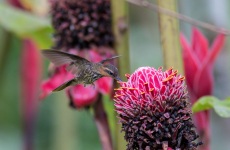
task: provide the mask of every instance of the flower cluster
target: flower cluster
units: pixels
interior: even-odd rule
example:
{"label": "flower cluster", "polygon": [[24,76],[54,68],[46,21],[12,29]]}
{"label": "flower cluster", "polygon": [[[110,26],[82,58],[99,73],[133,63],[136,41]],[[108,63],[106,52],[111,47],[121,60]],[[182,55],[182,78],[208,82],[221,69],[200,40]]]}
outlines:
{"label": "flower cluster", "polygon": [[191,110],[188,101],[188,95],[186,89],[184,77],[176,73],[178,72],[171,69],[164,72],[160,67],[158,70],[151,67],[141,67],[135,71],[132,75],[126,74],[128,81],[126,82],[120,82],[120,88],[116,89],[115,96],[114,98],[116,110],[122,124],[122,129],[125,133],[125,138],[128,143],[127,148],[128,150],[141,149],[150,149],[148,150],[161,149],[166,147],[169,149],[181,148],[180,149],[192,150],[202,143],[196,143],[195,141],[198,137],[195,131],[191,116]]}
{"label": "flower cluster", "polygon": [[56,31],[54,37],[55,37],[56,47],[54,48],[63,49],[76,48],[80,50],[87,48],[91,48],[95,46],[98,47],[102,46],[109,47],[113,47],[114,38],[112,33],[111,16],[110,1],[108,0],[62,0],[56,1],[58,0],[54,0],[51,4],[52,10],[51,9],[52,19],[53,25]]}
{"label": "flower cluster", "polygon": [[[112,32],[111,19],[110,0],[100,0],[96,1],[90,0],[51,0],[51,9],[52,23],[55,30],[54,38],[55,42],[54,48],[58,50],[65,51],[73,54],[78,55],[92,62],[99,62],[104,59],[112,57],[114,54],[113,46],[114,38]],[[66,93],[70,99],[70,105],[76,108],[81,108],[89,106],[95,102],[100,94],[110,94],[113,86],[113,80],[110,78],[106,78],[104,77],[95,82],[95,88],[92,86],[83,87],[83,85],[72,86],[66,89]],[[51,76],[48,80],[44,81],[42,85],[42,91],[41,98],[46,97],[53,90],[57,87],[74,76],[65,70],[65,65],[60,67],[52,67],[53,72]]]}

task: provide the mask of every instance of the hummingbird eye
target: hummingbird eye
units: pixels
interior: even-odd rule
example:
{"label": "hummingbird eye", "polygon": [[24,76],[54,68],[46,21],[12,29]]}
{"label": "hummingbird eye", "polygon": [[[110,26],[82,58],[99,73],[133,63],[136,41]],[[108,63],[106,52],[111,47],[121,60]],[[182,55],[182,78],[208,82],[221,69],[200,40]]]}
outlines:
{"label": "hummingbird eye", "polygon": [[107,72],[110,76],[114,76],[114,73],[110,70],[106,69],[105,72]]}
{"label": "hummingbird eye", "polygon": [[113,76],[115,74],[113,72],[109,71],[109,73],[108,71],[109,75]]}

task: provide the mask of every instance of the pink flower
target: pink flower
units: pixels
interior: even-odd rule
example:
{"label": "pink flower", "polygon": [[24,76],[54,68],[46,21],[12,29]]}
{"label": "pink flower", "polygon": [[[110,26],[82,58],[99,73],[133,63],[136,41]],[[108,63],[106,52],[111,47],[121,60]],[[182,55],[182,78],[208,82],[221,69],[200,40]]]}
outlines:
{"label": "pink flower", "polygon": [[[89,106],[94,103],[97,99],[99,94],[111,94],[112,89],[113,85],[113,80],[114,79],[105,77],[100,79],[95,82],[95,87],[89,85],[85,87],[82,85],[71,86],[71,87],[66,89],[66,93],[70,99],[70,105],[76,108],[82,108],[88,106]],[[42,83],[42,91],[41,98],[44,98],[51,93],[54,89],[68,80],[72,79],[75,76],[70,73],[66,71],[65,66],[55,68],[55,72],[52,76],[52,77]],[[93,62],[98,62],[104,59],[100,54],[94,50],[89,50],[87,51],[79,52],[78,55],[82,56],[84,55],[87,59],[92,61]],[[77,51],[73,50],[70,50],[70,54],[71,52],[73,53]],[[110,57],[109,53],[104,56],[106,57]]]}
{"label": "pink flower", "polygon": [[[224,45],[225,37],[224,35],[220,34],[215,38],[211,47],[209,48],[208,40],[207,39],[198,29],[194,28],[193,29],[191,46],[183,35],[182,33],[181,38],[181,42],[183,50],[183,57],[184,65],[186,80],[188,87],[188,88],[192,103],[196,102],[200,97],[207,95],[211,95],[213,90],[213,85],[214,81],[212,72],[213,70],[213,65],[215,60],[223,46]],[[210,135],[210,122],[209,113],[208,111],[204,111],[199,113],[195,114],[195,118],[197,123],[197,127],[199,132],[203,134],[200,135],[204,138],[205,144],[209,145]],[[208,145],[205,149],[209,149]]]}
{"label": "pink flower", "polygon": [[40,53],[36,45],[32,40],[26,39],[23,42],[22,56],[21,65],[21,70],[22,84],[21,82],[22,88],[21,87],[22,97],[22,110],[24,134],[25,141],[24,149],[28,150],[32,150],[33,146],[34,128],[35,124],[39,95],[39,88],[41,76],[41,58]]}
{"label": "pink flower", "polygon": [[41,89],[42,87],[42,92],[40,96],[41,99],[45,98],[47,95],[51,94],[52,91],[57,87],[67,81],[73,78],[75,76],[71,74],[66,71],[65,66],[61,66],[61,67],[55,69],[55,71],[52,76],[52,77],[44,81],[43,81],[42,85]]}
{"label": "pink flower", "polygon": [[121,87],[116,90],[114,98],[116,110],[118,114],[120,121],[122,124],[122,129],[125,133],[125,138],[128,143],[127,149],[162,149],[163,145],[169,148],[177,149],[176,148],[191,150],[201,144],[194,142],[198,137],[195,132],[191,117],[191,109],[189,108],[188,97],[184,77],[176,73],[178,72],[171,69],[164,71],[160,68],[157,70],[150,67],[142,67],[138,69],[131,75],[126,74],[128,81],[126,82],[120,82]]}
{"label": "pink flower", "polygon": [[8,0],[8,4],[9,2],[12,6],[20,8],[24,8],[23,7],[20,1],[20,0]]}

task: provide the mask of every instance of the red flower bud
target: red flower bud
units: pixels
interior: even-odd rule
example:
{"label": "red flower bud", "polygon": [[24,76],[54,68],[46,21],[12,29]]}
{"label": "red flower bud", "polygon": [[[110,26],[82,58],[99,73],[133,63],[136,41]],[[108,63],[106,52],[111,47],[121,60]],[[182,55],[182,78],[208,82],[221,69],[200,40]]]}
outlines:
{"label": "red flower bud", "polygon": [[[182,33],[181,37],[181,41],[183,52],[183,57],[185,74],[189,92],[191,99],[192,104],[196,102],[200,97],[207,95],[211,95],[213,90],[214,82],[212,71],[213,71],[213,64],[224,44],[225,38],[224,34],[219,34],[214,40],[210,49],[209,47],[208,40],[198,29],[194,28],[192,32],[192,39],[191,46],[183,35]],[[195,114],[195,119],[197,128],[202,138],[205,143],[203,149],[209,150],[210,132],[210,120],[209,111],[204,111]]]}

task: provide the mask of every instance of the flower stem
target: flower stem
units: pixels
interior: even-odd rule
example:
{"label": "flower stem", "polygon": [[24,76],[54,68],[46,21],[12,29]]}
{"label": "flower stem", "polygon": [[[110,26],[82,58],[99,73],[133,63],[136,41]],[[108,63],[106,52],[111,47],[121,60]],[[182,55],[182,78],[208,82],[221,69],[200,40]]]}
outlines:
{"label": "flower stem", "polygon": [[[121,75],[123,75],[128,72],[129,72],[130,68],[130,66],[129,59],[130,61],[129,54],[128,32],[127,13],[127,3],[123,0],[112,0],[112,6],[113,24],[113,28],[116,40],[115,50],[116,49],[118,53],[118,55],[122,55],[122,59],[119,59],[119,71]],[[123,79],[125,79],[124,76]]]}
{"label": "flower stem", "polygon": [[52,137],[53,142],[51,148],[51,149],[58,150],[62,150],[64,149],[69,150],[73,150],[75,149],[76,137],[73,133],[77,132],[76,131],[76,117],[71,109],[67,106],[66,105],[66,101],[64,101],[66,98],[65,94],[60,92],[61,93],[57,93],[55,97],[55,104],[54,102],[52,106],[53,108],[53,125],[54,123],[53,130],[53,139]]}
{"label": "flower stem", "polygon": [[[178,19],[172,17],[161,13],[159,13],[159,24],[160,30],[161,42],[164,60],[164,67],[168,68],[173,67],[178,70],[182,75],[183,73],[183,65],[182,60],[180,43],[179,38],[179,26]],[[163,0],[158,0],[158,5],[163,8],[165,8],[172,11],[177,11],[177,0],[167,0],[161,1]]]}
{"label": "flower stem", "polygon": [[[123,75],[129,72],[130,72],[130,61],[129,54],[128,29],[128,25],[127,21],[128,17],[128,11],[127,2],[123,0],[111,0],[112,4],[113,27],[113,28],[116,40],[116,44],[115,47],[118,53],[118,55],[122,55],[122,59],[119,59],[119,71],[122,78],[123,79],[125,79]],[[115,140],[116,141],[115,148],[117,150],[122,150],[126,149],[126,143],[124,139],[124,133],[121,133],[121,125],[116,123]]]}
{"label": "flower stem", "polygon": [[[1,38],[0,47],[0,70],[4,70],[5,64],[8,57],[9,52],[9,48],[11,44],[12,40],[11,41],[12,37],[12,33],[9,32],[4,29],[0,29],[2,30],[1,37],[5,37],[3,38]],[[2,74],[0,74],[0,79],[2,79]]]}
{"label": "flower stem", "polygon": [[99,135],[103,150],[112,150],[112,141],[107,118],[107,115],[104,108],[102,99],[102,95],[99,95],[99,97],[95,104],[93,105],[94,115],[95,120]]}

